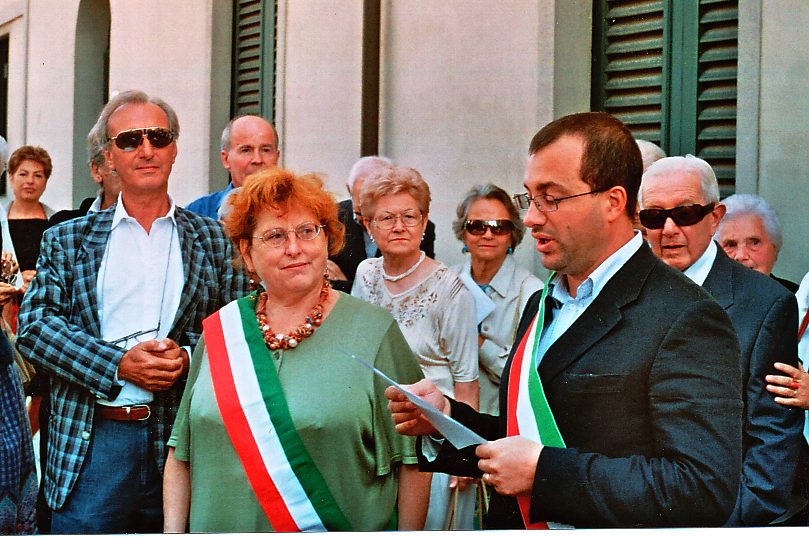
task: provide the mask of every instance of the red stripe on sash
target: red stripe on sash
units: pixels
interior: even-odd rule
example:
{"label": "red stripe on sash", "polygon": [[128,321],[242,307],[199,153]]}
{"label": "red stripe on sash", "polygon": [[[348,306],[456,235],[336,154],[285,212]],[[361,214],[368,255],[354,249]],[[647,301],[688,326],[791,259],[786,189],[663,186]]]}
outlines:
{"label": "red stripe on sash", "polygon": [[[526,357],[525,348],[533,328],[533,324],[537,322],[537,316],[531,324],[521,340],[517,350],[514,355],[509,372],[508,401],[507,430],[507,436],[520,436],[519,426],[517,418],[517,403],[520,391],[520,383],[522,371],[523,360],[534,358],[531,356]],[[549,529],[546,522],[529,523],[529,515],[531,495],[530,491],[516,496],[526,529]],[[524,389],[528,390],[527,383]]]}
{"label": "red stripe on sash", "polygon": [[[212,384],[224,423],[235,449],[241,460],[250,483],[275,532],[296,532],[300,531],[284,501],[268,472],[243,410],[240,405],[230,365],[220,317],[218,312],[204,320],[204,331],[205,343],[209,350],[208,355],[212,378],[217,380]],[[226,410],[228,417],[224,416]]]}

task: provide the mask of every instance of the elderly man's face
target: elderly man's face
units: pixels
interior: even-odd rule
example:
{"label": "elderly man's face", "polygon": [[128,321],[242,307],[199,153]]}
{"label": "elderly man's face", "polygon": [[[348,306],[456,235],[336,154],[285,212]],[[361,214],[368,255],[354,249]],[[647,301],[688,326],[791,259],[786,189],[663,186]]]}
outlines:
{"label": "elderly man's face", "polygon": [[[158,191],[163,192],[167,191],[169,176],[177,154],[176,140],[162,148],[155,148],[145,136],[141,144],[132,150],[122,150],[113,142],[105,151],[105,156],[111,170],[116,171],[121,182],[121,191],[142,194]],[[125,131],[136,129],[169,128],[169,120],[164,111],[154,103],[129,103],[118,108],[110,117],[108,123],[108,135],[112,138]]]}
{"label": "elderly man's face", "polygon": [[752,215],[735,216],[732,220],[723,223],[719,231],[718,241],[727,254],[732,258],[750,268],[766,275],[770,274],[777,258],[777,250],[771,241],[760,217]]}
{"label": "elderly man's face", "polygon": [[252,116],[246,116],[236,120],[231,127],[230,151],[222,151],[221,156],[224,168],[230,171],[232,183],[235,188],[241,187],[248,176],[264,169],[277,166],[280,154],[277,145],[277,141],[272,126],[264,119]]}
{"label": "elderly man's face", "polygon": [[[724,205],[718,205],[700,221],[690,226],[678,226],[671,218],[667,218],[662,229],[647,229],[647,238],[654,253],[667,264],[683,272],[699,259],[709,246],[715,231],[724,213]],[[673,174],[645,177],[642,186],[643,209],[668,209],[697,204],[706,205],[699,176],[696,172],[681,172]]]}

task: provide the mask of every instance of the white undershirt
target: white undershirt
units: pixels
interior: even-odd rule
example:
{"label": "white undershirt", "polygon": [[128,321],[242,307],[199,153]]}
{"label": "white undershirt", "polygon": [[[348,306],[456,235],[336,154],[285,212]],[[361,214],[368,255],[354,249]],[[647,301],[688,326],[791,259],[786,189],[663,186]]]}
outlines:
{"label": "white undershirt", "polygon": [[[175,203],[169,195],[170,208],[166,216],[159,218],[153,222],[149,234],[133,217],[129,216],[121,202],[117,202],[110,234],[100,268],[97,283],[97,291],[102,340],[113,341],[139,331],[153,330],[141,336],[119,343],[120,348],[128,349],[140,342],[155,339],[159,341],[166,338],[175,318],[180,302],[184,280],[181,250],[174,217]],[[123,387],[115,401],[100,400],[99,403],[119,406],[148,403],[153,399],[153,394],[131,383],[117,379]],[[153,331],[160,324],[159,332]]]}

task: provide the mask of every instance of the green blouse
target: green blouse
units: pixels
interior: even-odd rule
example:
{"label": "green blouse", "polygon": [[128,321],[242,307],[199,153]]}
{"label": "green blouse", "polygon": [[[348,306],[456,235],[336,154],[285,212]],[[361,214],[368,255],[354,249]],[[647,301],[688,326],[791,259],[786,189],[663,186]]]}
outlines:
{"label": "green blouse", "polygon": [[[275,363],[291,414],[301,438],[328,485],[333,496],[355,531],[385,530],[395,512],[397,496],[397,471],[399,463],[416,464],[415,439],[396,434],[383,392],[386,386],[369,370],[337,349],[342,349],[372,364],[398,382],[408,384],[424,378],[415,358],[392,316],[383,309],[342,293],[331,313],[313,335],[291,350],[266,352]],[[194,351],[188,382],[169,444],[176,448],[175,458],[190,463],[191,490],[190,527],[191,532],[264,532],[273,530],[247,479],[241,463],[224,426],[214,394],[204,341]]]}

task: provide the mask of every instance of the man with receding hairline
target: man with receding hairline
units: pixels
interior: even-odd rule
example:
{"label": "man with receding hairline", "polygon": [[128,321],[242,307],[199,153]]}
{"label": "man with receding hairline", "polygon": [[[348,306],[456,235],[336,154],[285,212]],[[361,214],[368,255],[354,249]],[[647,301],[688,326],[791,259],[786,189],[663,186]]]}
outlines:
{"label": "man with receding hairline", "polygon": [[221,141],[221,156],[223,167],[230,172],[230,182],[225,189],[199,198],[191,202],[185,209],[218,220],[218,211],[228,194],[235,188],[240,188],[247,176],[263,169],[277,166],[280,155],[277,132],[270,122],[258,116],[252,115],[242,115],[231,120],[223,130]]}
{"label": "man with receding hairline", "polygon": [[[477,477],[496,490],[489,508],[490,528],[533,528],[563,525],[582,527],[718,526],[725,522],[733,507],[739,483],[742,403],[738,365],[739,347],[728,316],[707,293],[656,258],[632,225],[642,168],[640,152],[629,130],[616,118],[604,113],[585,113],[562,117],[537,132],[530,145],[524,184],[527,193],[515,196],[546,268],[556,271],[543,291],[536,293],[525,308],[501,383],[500,418],[484,415],[441,395],[427,380],[410,387],[443,412],[477,431],[489,442],[459,451],[446,442],[422,436],[421,469]],[[385,392],[399,432],[414,435],[437,435],[437,430],[393,386]]]}

